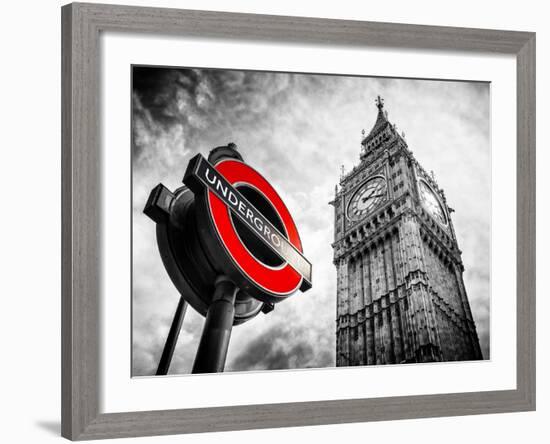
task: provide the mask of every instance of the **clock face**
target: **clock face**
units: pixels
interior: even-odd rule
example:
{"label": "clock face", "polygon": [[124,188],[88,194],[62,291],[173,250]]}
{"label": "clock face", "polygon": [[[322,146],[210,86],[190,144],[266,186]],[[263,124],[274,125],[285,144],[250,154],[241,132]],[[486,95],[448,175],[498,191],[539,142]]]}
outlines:
{"label": "clock face", "polygon": [[423,203],[432,216],[440,223],[447,226],[447,219],[444,211],[435,193],[422,179],[419,183],[420,193]]}
{"label": "clock face", "polygon": [[386,180],[382,177],[378,176],[368,180],[355,192],[350,201],[347,208],[347,213],[348,219],[355,221],[364,217],[378,205],[381,201],[385,200],[387,193]]}

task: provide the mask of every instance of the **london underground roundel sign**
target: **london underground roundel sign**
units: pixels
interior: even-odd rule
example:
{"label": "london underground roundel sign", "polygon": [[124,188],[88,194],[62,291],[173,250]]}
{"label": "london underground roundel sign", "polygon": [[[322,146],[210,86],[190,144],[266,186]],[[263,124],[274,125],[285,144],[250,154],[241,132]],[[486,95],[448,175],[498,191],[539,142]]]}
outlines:
{"label": "london underground roundel sign", "polygon": [[296,225],[284,202],[268,181],[253,168],[237,158],[222,158],[212,164],[200,154],[191,159],[184,177],[184,183],[189,186],[196,196],[196,213],[206,251],[221,273],[228,275],[244,291],[264,302],[279,302],[299,289],[304,292],[311,287],[312,265],[304,256],[301,242]]}

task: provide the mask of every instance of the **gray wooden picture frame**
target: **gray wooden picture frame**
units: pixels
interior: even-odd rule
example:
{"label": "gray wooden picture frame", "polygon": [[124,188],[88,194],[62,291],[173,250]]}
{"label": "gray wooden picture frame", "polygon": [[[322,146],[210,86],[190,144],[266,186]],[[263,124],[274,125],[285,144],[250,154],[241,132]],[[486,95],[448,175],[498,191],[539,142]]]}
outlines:
{"label": "gray wooden picture frame", "polygon": [[[76,3],[62,7],[62,436],[74,440],[312,425],[535,410],[535,33],[520,32],[277,16]],[[99,34],[104,31],[163,34],[263,41],[271,40],[339,46],[373,46],[513,54],[517,59],[517,388],[513,390],[342,400],[116,413],[99,412],[100,238],[100,189],[101,185],[99,80],[100,60]]]}

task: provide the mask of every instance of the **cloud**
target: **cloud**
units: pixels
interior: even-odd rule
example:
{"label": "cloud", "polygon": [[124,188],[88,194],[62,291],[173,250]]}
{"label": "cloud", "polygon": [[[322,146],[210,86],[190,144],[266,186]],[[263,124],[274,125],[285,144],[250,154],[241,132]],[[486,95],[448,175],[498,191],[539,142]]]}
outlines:
{"label": "cloud", "polygon": [[[133,373],[142,375],[153,374],[179,297],[164,269],[157,250],[153,223],[141,213],[150,190],[160,181],[171,189],[179,187],[188,161],[197,152],[205,154],[215,146],[235,142],[246,161],[259,170],[273,183],[295,218],[307,257],[313,261],[314,285],[310,291],[293,295],[267,315],[261,314],[252,320],[233,329],[226,368],[230,371],[334,366],[335,360],[336,272],[332,263],[333,209],[329,204],[343,164],[347,170],[358,163],[362,128],[369,130],[377,117],[373,99],[379,94],[384,97],[390,120],[406,132],[406,138],[415,156],[428,171],[433,170],[450,206],[454,208],[453,219],[465,266],[465,282],[485,357],[489,356],[490,278],[490,183],[489,88],[487,84],[477,83],[293,74],[218,70],[139,68],[133,78],[133,135],[132,156],[133,178]],[[186,374],[190,371],[204,319],[189,307],[170,372]]]}
{"label": "cloud", "polygon": [[252,339],[246,348],[240,351],[231,361],[231,365],[228,369],[229,371],[252,370],[270,370],[300,368],[323,367],[333,365],[332,350],[322,347],[315,341],[296,341],[295,335],[299,332],[301,338],[309,336],[305,326],[300,326],[300,331],[285,324],[279,323],[266,331],[262,335]]}

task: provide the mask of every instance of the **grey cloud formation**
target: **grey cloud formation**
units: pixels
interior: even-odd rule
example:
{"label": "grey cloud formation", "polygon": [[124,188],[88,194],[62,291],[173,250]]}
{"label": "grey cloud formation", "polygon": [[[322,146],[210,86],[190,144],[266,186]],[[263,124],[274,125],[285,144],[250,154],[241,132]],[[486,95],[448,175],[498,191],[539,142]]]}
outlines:
{"label": "grey cloud formation", "polygon": [[[329,205],[343,163],[348,171],[358,160],[361,129],[369,130],[377,117],[373,99],[379,94],[384,97],[390,120],[406,132],[406,138],[416,157],[427,170],[433,170],[454,212],[453,218],[466,270],[465,282],[485,357],[489,357],[490,275],[490,164],[489,88],[487,84],[476,83],[190,69],[138,68],[133,79],[133,135],[132,156],[133,180],[133,375],[150,375],[154,373],[179,295],[168,278],[157,251],[154,224],[141,213],[151,188],[161,181],[172,190],[179,186],[188,160],[198,152],[206,155],[211,148],[233,141],[237,144],[245,160],[264,174],[274,185],[291,211],[299,228],[306,256],[313,261],[314,287],[306,293],[298,293],[277,306],[273,312],[259,316],[233,330],[226,367],[228,371],[334,366],[335,341],[336,275],[332,262],[333,210]],[[201,317],[189,308],[169,373],[189,373],[203,323]]]}

